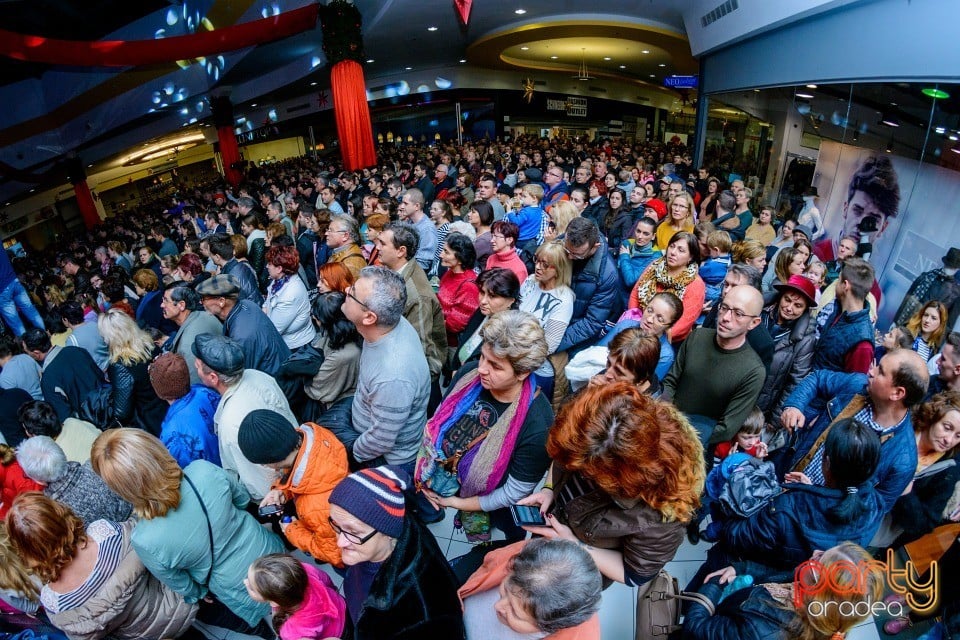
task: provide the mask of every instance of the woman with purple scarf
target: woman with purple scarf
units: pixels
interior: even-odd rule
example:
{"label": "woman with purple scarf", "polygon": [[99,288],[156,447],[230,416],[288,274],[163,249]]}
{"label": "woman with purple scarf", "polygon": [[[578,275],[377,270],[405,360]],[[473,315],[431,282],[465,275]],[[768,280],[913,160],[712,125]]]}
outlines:
{"label": "woman with purple scarf", "polygon": [[479,363],[466,364],[427,426],[416,464],[415,479],[418,488],[435,507],[458,509],[457,526],[462,527],[470,541],[489,541],[492,525],[502,530],[510,542],[523,539],[526,533],[514,524],[508,508],[530,494],[543,477],[550,463],[545,447],[547,433],[554,416],[549,402],[537,389],[533,372],[546,360],[548,348],[542,328],[533,316],[524,312],[511,310],[498,313],[489,318],[482,329],[481,355]]}

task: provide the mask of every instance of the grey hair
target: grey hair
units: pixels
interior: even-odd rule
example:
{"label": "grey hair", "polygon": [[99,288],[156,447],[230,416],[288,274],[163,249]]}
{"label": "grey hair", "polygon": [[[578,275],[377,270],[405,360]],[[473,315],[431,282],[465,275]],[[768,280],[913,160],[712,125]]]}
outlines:
{"label": "grey hair", "polygon": [[519,310],[506,310],[490,316],[484,324],[481,333],[483,343],[491,348],[495,356],[507,359],[517,374],[532,372],[541,367],[550,354],[543,329],[533,315]]}
{"label": "grey hair", "polygon": [[26,476],[37,482],[48,484],[59,479],[65,474],[67,467],[67,458],[62,448],[50,436],[35,436],[30,438],[23,440],[17,449],[17,460]]}
{"label": "grey hair", "polygon": [[221,384],[228,387],[235,385],[242,379],[243,372],[233,375],[221,373],[209,367],[201,360],[199,364],[203,375],[208,375],[212,374],[216,375]]}
{"label": "grey hair", "polygon": [[354,244],[359,242],[359,227],[357,221],[352,217],[348,215],[335,215],[331,217],[331,224],[334,222],[338,222],[345,227],[343,230],[348,234]]}
{"label": "grey hair", "polygon": [[243,196],[237,199],[237,203],[238,207],[245,207],[249,209],[253,209],[255,205],[253,198],[248,196]]}
{"label": "grey hair", "polygon": [[192,312],[203,309],[199,294],[191,287],[185,284],[180,284],[169,289],[170,293],[170,298],[174,303],[185,302],[185,309]]}
{"label": "grey hair", "polygon": [[728,273],[733,273],[739,276],[743,279],[743,283],[753,287],[758,290],[761,290],[762,284],[762,275],[759,270],[754,266],[741,263],[733,263],[727,268]]}
{"label": "grey hair", "polygon": [[556,539],[535,538],[526,544],[519,554],[512,559],[509,574],[505,582],[506,589],[519,598],[539,629],[550,634],[582,624],[599,610],[602,590],[602,577],[592,557],[575,542]]}
{"label": "grey hair", "polygon": [[406,286],[402,277],[397,273],[385,267],[375,266],[369,266],[362,269],[359,277],[371,279],[371,293],[363,303],[367,308],[377,316],[377,325],[392,328],[398,324],[406,306],[407,298]]}
{"label": "grey hair", "polygon": [[472,242],[476,240],[476,230],[468,222],[461,220],[450,223],[449,232],[451,234],[455,232],[460,233],[468,237]]}

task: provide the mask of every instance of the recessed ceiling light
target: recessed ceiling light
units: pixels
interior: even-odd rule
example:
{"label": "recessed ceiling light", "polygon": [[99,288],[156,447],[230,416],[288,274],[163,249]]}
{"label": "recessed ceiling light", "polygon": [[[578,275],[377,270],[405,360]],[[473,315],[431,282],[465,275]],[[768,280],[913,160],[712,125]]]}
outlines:
{"label": "recessed ceiling light", "polygon": [[523,46],[522,45],[521,50],[525,51],[529,50],[529,47],[527,46]]}
{"label": "recessed ceiling light", "polygon": [[641,54],[648,54],[651,52],[648,50],[642,50]]}
{"label": "recessed ceiling light", "polygon": [[412,67],[408,66],[404,68],[406,69],[404,70],[408,71],[412,70]]}
{"label": "recessed ceiling light", "polygon": [[649,74],[651,75],[648,77],[653,78],[657,77],[655,75],[655,74]]}
{"label": "recessed ceiling light", "polygon": [[626,69],[626,65],[619,65],[619,68],[622,69]]}
{"label": "recessed ceiling light", "polygon": [[613,59],[610,57],[604,57],[603,60],[607,61],[611,61]]}
{"label": "recessed ceiling light", "polygon": [[35,192],[35,188],[33,188],[29,190],[30,193],[34,193]]}
{"label": "recessed ceiling light", "polygon": [[661,63],[657,66],[661,68],[667,67],[665,63]]}
{"label": "recessed ceiling light", "polygon": [[465,63],[468,61],[465,59],[460,59],[459,62],[461,63]]}
{"label": "recessed ceiling light", "polygon": [[813,99],[815,95],[808,93],[801,93],[799,92],[795,94],[797,98],[808,99]]}
{"label": "recessed ceiling light", "polygon": [[257,107],[258,105],[257,103],[253,103],[249,106],[253,107]]}
{"label": "recessed ceiling light", "polygon": [[816,89],[819,87],[815,84],[808,84],[807,83],[806,88],[812,89]]}
{"label": "recessed ceiling light", "polygon": [[760,92],[760,89],[755,89],[752,91],[756,92]]}
{"label": "recessed ceiling light", "polygon": [[310,85],[311,86],[315,86],[319,83],[315,82],[311,82]]}
{"label": "recessed ceiling light", "polygon": [[371,64],[375,62],[375,60],[371,58],[372,59],[368,59],[365,61],[369,64]]}
{"label": "recessed ceiling light", "polygon": [[558,59],[558,56],[556,55],[552,55],[554,56],[550,56],[550,59],[554,60]]}
{"label": "recessed ceiling light", "polygon": [[438,30],[438,27],[434,26],[431,26],[427,28],[428,31],[433,32]]}
{"label": "recessed ceiling light", "polygon": [[951,135],[947,138],[952,141],[956,141],[958,140],[958,136],[956,135]]}
{"label": "recessed ceiling light", "polygon": [[523,15],[528,12],[526,10],[522,8],[519,8],[515,10],[515,14],[519,15]]}

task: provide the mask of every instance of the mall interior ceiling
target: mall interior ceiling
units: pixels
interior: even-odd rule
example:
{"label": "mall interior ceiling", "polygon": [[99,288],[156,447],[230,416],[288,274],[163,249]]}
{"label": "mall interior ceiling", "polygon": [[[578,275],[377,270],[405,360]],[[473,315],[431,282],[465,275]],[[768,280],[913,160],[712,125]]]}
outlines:
{"label": "mall interior ceiling", "polygon": [[[368,86],[400,77],[414,69],[475,71],[475,83],[500,71],[577,75],[585,64],[591,77],[663,91],[666,76],[698,73],[698,55],[818,12],[833,11],[859,0],[804,0],[772,6],[765,0],[607,0],[596,5],[572,0],[474,0],[467,25],[462,24],[453,0],[355,0],[363,18],[365,57],[364,70]],[[0,57],[0,86],[4,107],[0,112],[0,202],[14,200],[61,176],[56,170],[65,158],[78,155],[90,173],[122,156],[127,150],[166,135],[182,135],[184,127],[195,131],[211,121],[209,97],[219,94],[229,95],[237,110],[293,99],[330,86],[319,21],[315,27],[283,39],[214,56],[141,67],[84,67],[44,64]],[[312,4],[303,0],[125,0],[10,0],[0,3],[0,22],[7,31],[48,39],[83,41],[108,40],[150,40],[201,32],[283,14]],[[880,95],[869,98],[879,103],[890,99]],[[955,100],[946,106],[957,112]]]}

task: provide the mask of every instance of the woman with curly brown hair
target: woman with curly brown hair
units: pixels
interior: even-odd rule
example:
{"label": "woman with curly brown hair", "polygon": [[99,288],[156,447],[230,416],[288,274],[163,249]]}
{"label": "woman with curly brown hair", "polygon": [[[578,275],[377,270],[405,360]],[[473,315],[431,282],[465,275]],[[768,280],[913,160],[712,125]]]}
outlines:
{"label": "woman with curly brown hair", "polygon": [[609,385],[589,387],[561,409],[547,440],[547,449],[553,461],[544,488],[519,502],[539,507],[549,526],[525,528],[544,537],[581,541],[606,579],[633,586],[647,583],[672,558],[682,542],[686,525],[698,507],[705,476],[703,452],[696,431],[673,405],[650,398],[631,383],[621,382]]}

